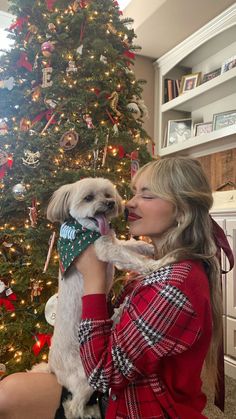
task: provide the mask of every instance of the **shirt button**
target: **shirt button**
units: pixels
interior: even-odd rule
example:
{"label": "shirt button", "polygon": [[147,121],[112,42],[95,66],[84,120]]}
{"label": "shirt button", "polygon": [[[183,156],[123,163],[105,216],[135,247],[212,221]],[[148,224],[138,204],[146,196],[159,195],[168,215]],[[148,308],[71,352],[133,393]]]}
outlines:
{"label": "shirt button", "polygon": [[111,394],[111,398],[114,402],[115,401],[117,400],[117,396],[115,394]]}

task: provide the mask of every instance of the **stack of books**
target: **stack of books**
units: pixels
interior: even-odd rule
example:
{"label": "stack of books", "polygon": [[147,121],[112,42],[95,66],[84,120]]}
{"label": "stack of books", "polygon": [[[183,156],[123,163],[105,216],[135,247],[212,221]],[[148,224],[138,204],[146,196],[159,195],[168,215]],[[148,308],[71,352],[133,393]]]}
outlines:
{"label": "stack of books", "polygon": [[177,79],[168,79],[168,78],[164,80],[164,102],[167,102],[179,96],[180,92],[180,84],[181,80]]}

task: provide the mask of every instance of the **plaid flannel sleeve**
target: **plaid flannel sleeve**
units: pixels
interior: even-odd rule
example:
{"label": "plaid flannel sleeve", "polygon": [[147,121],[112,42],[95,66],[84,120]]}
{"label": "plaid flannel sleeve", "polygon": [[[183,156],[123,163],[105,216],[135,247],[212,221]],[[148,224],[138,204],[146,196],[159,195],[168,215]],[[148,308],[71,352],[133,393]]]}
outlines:
{"label": "plaid flannel sleeve", "polygon": [[181,353],[189,349],[200,336],[201,330],[198,318],[190,302],[181,289],[167,281],[151,281],[138,287],[131,297],[124,309],[118,324],[113,329],[113,322],[108,317],[107,313],[105,296],[85,296],[83,303],[83,315],[79,330],[79,337],[81,358],[89,383],[93,388],[105,392],[110,386],[119,388],[139,378],[154,373],[158,370],[158,363],[162,357],[171,356]]}

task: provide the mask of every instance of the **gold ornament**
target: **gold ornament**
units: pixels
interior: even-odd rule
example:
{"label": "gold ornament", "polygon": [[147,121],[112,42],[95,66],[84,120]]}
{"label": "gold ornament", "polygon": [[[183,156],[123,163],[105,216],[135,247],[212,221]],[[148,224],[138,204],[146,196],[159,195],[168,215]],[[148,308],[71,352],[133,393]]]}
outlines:
{"label": "gold ornament", "polygon": [[65,132],[62,136],[60,140],[60,146],[65,150],[70,150],[74,148],[77,144],[79,139],[78,133],[74,130],[70,130],[70,131]]}
{"label": "gold ornament", "polygon": [[110,105],[111,109],[115,112],[118,117],[122,116],[121,115],[121,114],[117,108],[119,97],[118,93],[115,91],[114,91],[109,98],[110,102],[111,100]]}

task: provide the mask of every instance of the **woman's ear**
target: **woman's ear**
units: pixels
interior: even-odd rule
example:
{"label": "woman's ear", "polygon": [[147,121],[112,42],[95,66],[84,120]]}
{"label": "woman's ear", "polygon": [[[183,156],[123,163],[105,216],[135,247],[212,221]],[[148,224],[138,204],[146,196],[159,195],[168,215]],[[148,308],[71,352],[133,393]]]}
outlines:
{"label": "woman's ear", "polygon": [[57,190],[56,190],[52,196],[47,209],[47,218],[52,222],[59,222],[63,223],[65,220],[69,218],[69,207],[71,195],[71,191],[72,185],[70,184],[66,184],[61,187]]}

